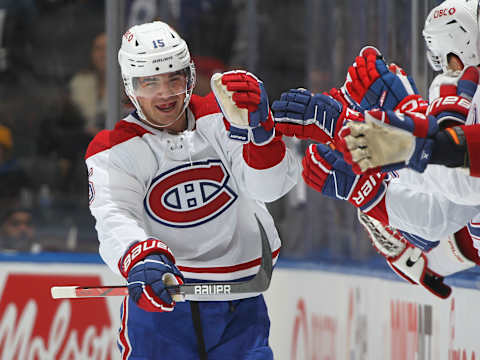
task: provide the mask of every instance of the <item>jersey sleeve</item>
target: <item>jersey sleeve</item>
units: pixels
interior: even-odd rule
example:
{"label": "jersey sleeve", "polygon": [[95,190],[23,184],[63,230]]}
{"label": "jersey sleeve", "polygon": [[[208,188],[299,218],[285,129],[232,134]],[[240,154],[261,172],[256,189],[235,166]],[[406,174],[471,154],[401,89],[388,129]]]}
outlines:
{"label": "jersey sleeve", "polygon": [[226,150],[226,155],[233,171],[235,179],[242,190],[250,197],[256,200],[264,202],[271,202],[276,200],[283,196],[295,186],[300,178],[300,163],[291,150],[286,147],[281,137],[276,137],[273,141],[266,145],[262,146],[256,146],[252,144],[246,144],[233,140],[229,139],[224,129],[220,129],[219,135],[219,139],[222,143],[222,147]]}
{"label": "jersey sleeve", "polygon": [[[480,177],[480,156],[476,156],[480,154],[480,124],[475,124],[462,127],[466,139],[469,162],[469,172],[470,176],[475,177]],[[475,106],[474,109],[469,111],[478,111]]]}
{"label": "jersey sleeve", "polygon": [[112,271],[119,274],[118,265],[119,260],[132,242],[145,240],[150,237],[146,230],[142,207],[149,177],[152,172],[150,168],[156,166],[153,156],[147,149],[142,148],[140,141],[130,140],[133,144],[121,144],[110,149],[98,153],[86,159],[86,163],[89,171],[90,203],[90,210],[96,221],[96,229],[99,237],[100,247],[99,251],[102,258]]}
{"label": "jersey sleeve", "polygon": [[397,182],[421,192],[432,193],[439,193],[450,201],[462,205],[476,206],[480,204],[480,178],[470,176],[467,170],[460,168],[450,168],[440,165],[429,165],[423,174],[409,169],[403,169],[398,172],[399,177],[393,181]]}
{"label": "jersey sleeve", "polygon": [[388,187],[385,199],[385,204],[389,222],[390,225],[401,230],[418,235],[428,240],[437,240],[450,235],[465,226],[479,211],[480,207],[468,205],[464,205],[453,202],[439,192],[423,192],[396,181],[391,181]]}

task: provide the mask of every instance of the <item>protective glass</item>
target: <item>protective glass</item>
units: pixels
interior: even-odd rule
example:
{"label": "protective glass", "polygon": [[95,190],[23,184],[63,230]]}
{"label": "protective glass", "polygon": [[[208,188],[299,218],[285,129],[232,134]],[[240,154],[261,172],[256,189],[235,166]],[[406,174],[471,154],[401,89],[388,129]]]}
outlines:
{"label": "protective glass", "polygon": [[192,77],[188,69],[168,73],[160,74],[150,76],[138,77],[133,78],[133,84],[135,96],[140,97],[146,97],[161,96],[165,97],[174,96],[187,93],[193,85]]}

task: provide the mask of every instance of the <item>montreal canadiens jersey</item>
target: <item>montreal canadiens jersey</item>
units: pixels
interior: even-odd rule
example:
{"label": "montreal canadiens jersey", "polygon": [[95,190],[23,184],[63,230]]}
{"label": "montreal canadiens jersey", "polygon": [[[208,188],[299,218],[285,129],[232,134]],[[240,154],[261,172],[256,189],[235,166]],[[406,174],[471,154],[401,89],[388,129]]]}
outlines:
{"label": "montreal canadiens jersey", "polygon": [[[464,172],[460,172],[437,165],[429,165],[424,173],[420,173],[407,169],[398,170],[398,177],[391,180],[388,185],[385,197],[385,205],[390,225],[402,230],[410,232],[429,240],[436,241],[451,235],[463,227],[480,213],[480,204],[471,199],[477,196],[469,196],[468,190],[476,188],[477,194],[480,193],[480,183],[468,182],[466,178],[468,175]],[[457,188],[445,186],[444,183],[456,184],[461,186]],[[462,184],[469,184],[468,188],[461,187]]]}
{"label": "montreal canadiens jersey", "polygon": [[229,281],[254,275],[259,268],[261,252],[261,240],[255,214],[265,228],[275,260],[278,255],[281,243],[272,218],[264,203],[278,199],[289,191],[299,179],[300,167],[298,160],[286,149],[276,162],[269,167],[259,166],[245,160],[251,155],[243,149],[243,143],[229,139],[223,121],[223,117],[212,94],[206,97],[192,96],[187,113],[191,130],[187,130],[180,134],[173,134],[150,127],[139,120],[134,112],[118,123],[114,129],[101,131],[88,146],[86,161],[89,175],[90,209],[96,221],[101,257],[114,272],[119,273],[118,261],[132,243],[150,238],[159,239],[168,245],[175,257],[177,265],[187,279]]}
{"label": "montreal canadiens jersey", "polygon": [[[423,174],[409,169],[403,169],[397,172],[395,177],[390,181],[385,198],[385,203],[390,225],[403,230],[408,231],[431,240],[436,240],[444,238],[457,231],[468,223],[470,228],[476,232],[480,240],[480,231],[476,229],[480,220],[480,178],[469,176],[468,171],[460,168],[450,168],[439,165],[429,165]],[[434,100],[439,94],[439,88],[440,84],[456,82],[456,78],[448,75],[439,74],[435,79],[430,88],[430,101]],[[469,125],[478,123],[479,115],[478,111],[480,104],[480,92],[476,91],[467,119],[466,124]]]}

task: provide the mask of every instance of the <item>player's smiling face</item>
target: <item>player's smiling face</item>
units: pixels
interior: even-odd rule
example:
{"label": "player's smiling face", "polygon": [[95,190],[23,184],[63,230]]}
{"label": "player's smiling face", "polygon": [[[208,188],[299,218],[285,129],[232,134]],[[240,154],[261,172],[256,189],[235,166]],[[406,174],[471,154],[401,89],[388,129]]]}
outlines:
{"label": "player's smiling face", "polygon": [[186,93],[186,76],[181,72],[175,72],[171,73],[137,78],[136,81],[135,91],[143,112],[149,122],[167,129],[177,130],[179,123],[183,123],[182,119],[175,121],[179,116],[185,117],[185,113],[181,114],[183,110]]}

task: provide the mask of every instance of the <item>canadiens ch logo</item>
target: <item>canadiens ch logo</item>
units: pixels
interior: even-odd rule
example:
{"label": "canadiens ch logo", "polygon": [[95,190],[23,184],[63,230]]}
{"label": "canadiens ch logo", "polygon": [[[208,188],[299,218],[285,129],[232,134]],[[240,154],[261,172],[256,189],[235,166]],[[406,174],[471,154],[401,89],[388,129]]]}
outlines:
{"label": "canadiens ch logo", "polygon": [[231,206],[238,196],[228,185],[230,176],[220,160],[209,160],[180,166],[161,174],[153,180],[144,201],[145,208],[149,216],[154,220],[168,226],[184,228],[196,226],[209,221],[218,216]]}

